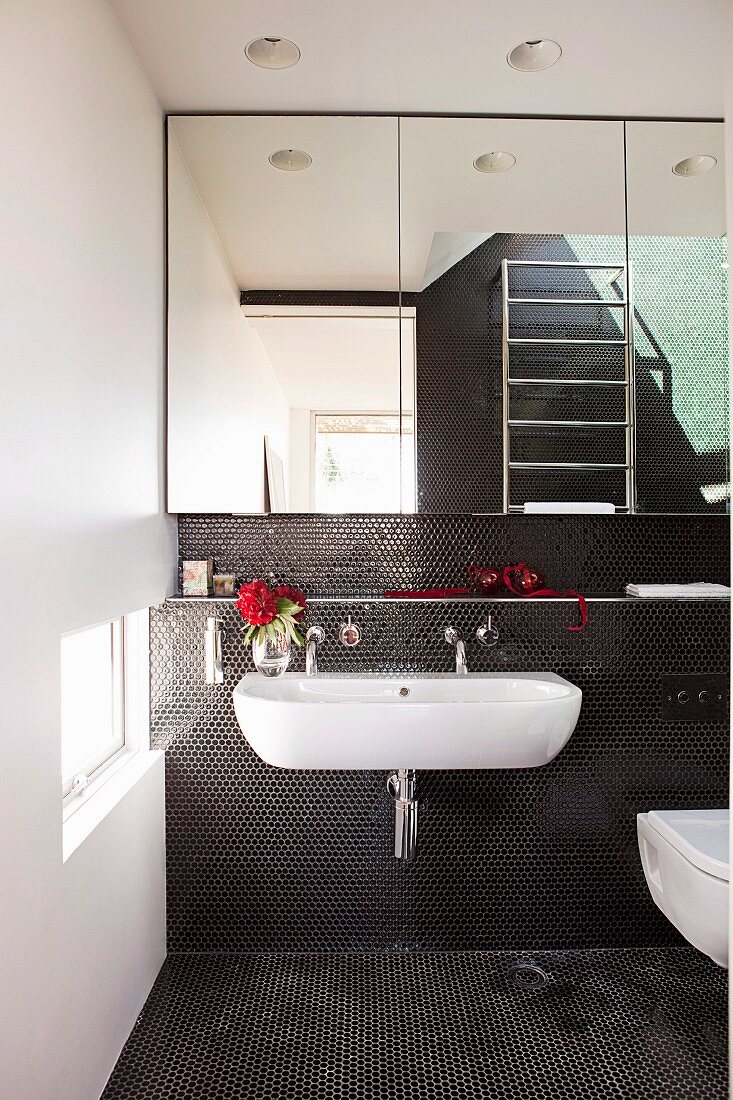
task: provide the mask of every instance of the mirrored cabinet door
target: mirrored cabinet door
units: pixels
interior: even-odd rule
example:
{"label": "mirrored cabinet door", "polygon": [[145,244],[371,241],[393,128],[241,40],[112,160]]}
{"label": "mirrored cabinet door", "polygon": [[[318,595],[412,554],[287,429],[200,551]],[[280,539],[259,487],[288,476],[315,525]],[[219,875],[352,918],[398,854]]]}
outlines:
{"label": "mirrored cabinet door", "polygon": [[[411,448],[402,446],[401,430],[412,432],[410,361],[414,358],[414,317],[399,318],[398,180],[397,121],[394,117],[174,117],[169,124],[169,385],[168,508],[179,512],[388,512],[410,507],[414,496]],[[402,377],[401,348],[408,364]]]}
{"label": "mirrored cabinet door", "polygon": [[637,510],[644,512],[724,512],[729,509],[727,267],[722,123],[631,122],[627,124],[628,244],[633,273],[636,410]]}
{"label": "mirrored cabinet door", "polygon": [[632,460],[627,335],[623,123],[516,119],[403,118],[401,122],[401,256],[403,300],[415,308],[417,317],[416,369],[417,509],[426,512],[519,512],[529,503],[607,502],[610,510],[629,510]]}

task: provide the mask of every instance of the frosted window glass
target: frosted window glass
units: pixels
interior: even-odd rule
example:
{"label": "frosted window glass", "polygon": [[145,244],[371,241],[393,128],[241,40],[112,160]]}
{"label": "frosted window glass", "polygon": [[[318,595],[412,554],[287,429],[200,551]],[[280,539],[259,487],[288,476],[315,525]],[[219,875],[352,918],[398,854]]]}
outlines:
{"label": "frosted window glass", "polygon": [[87,774],[112,754],[121,743],[122,733],[119,720],[118,673],[114,662],[121,657],[116,653],[115,636],[116,624],[106,624],[77,632],[64,637],[61,643],[61,701],[62,775],[65,782],[79,772]]}

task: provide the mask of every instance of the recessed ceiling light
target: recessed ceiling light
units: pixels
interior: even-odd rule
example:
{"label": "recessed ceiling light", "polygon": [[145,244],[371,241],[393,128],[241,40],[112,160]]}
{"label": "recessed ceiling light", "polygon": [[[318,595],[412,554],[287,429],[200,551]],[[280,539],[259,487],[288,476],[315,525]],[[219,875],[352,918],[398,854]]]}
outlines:
{"label": "recessed ceiling light", "polygon": [[713,168],[717,163],[717,159],[710,155],[693,155],[682,160],[675,164],[672,170],[675,175],[682,176],[695,176],[706,172]]}
{"label": "recessed ceiling light", "polygon": [[299,60],[301,55],[298,47],[290,40],[272,36],[258,38],[251,41],[245,46],[245,54],[252,63],[260,67],[271,69],[283,69],[295,65]]}
{"label": "recessed ceiling light", "polygon": [[511,50],[507,56],[508,65],[518,70],[529,72],[544,70],[555,64],[560,58],[562,54],[562,48],[556,41],[548,39],[539,39],[521,43]]}
{"label": "recessed ceiling light", "polygon": [[505,151],[493,151],[479,156],[474,160],[473,165],[477,170],[483,173],[498,173],[506,171],[513,167],[516,163],[516,157],[510,153]]}
{"label": "recessed ceiling light", "polygon": [[275,167],[282,170],[291,172],[304,170],[310,166],[312,162],[311,156],[302,150],[292,149],[283,149],[273,153],[269,158],[269,162]]}

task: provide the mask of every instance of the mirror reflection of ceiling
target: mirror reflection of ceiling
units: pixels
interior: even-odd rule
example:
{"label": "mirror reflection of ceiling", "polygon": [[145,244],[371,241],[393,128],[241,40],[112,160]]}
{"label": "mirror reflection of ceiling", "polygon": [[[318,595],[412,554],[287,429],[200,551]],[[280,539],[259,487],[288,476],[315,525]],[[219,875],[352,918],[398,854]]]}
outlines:
{"label": "mirror reflection of ceiling", "polygon": [[[397,119],[386,117],[175,117],[171,127],[200,196],[220,240],[240,289],[398,291],[398,224]],[[313,162],[303,171],[282,171],[268,161],[272,153],[285,149],[305,150]]]}
{"label": "mirror reflection of ceiling", "polygon": [[[172,129],[241,289],[396,291],[401,260],[403,290],[420,291],[494,232],[623,234],[623,124],[549,120],[401,119],[401,254],[398,259],[397,120],[384,118],[278,117],[186,117],[173,120]],[[488,175],[473,168],[475,157],[494,149],[510,150],[518,161],[511,171]],[[304,149],[313,158],[310,168],[296,172],[279,171],[268,162],[273,151],[285,148]]]}
{"label": "mirror reflection of ceiling", "polygon": [[[310,408],[331,411],[387,411],[399,408],[400,362],[399,334],[394,317],[384,316],[283,314],[279,316],[254,316],[247,310],[249,326],[257,331],[290,408]],[[403,341],[412,343],[412,319],[403,321]]]}
{"label": "mirror reflection of ceiling", "polygon": [[[629,235],[720,237],[726,233],[725,213],[724,124],[645,122],[628,122],[626,131],[627,155]],[[718,165],[700,175],[686,177],[675,175],[671,167],[693,154],[713,156]]]}
{"label": "mirror reflection of ceiling", "polygon": [[[419,292],[440,273],[434,234],[460,234],[471,252],[470,237],[475,236],[474,247],[493,233],[621,235],[625,232],[623,138],[623,123],[520,119],[402,118],[400,124],[401,170],[401,265],[404,290]],[[475,170],[474,159],[489,151],[510,151],[517,163],[508,171],[488,174]],[[461,258],[459,254],[443,270]]]}
{"label": "mirror reflection of ceiling", "polygon": [[[536,119],[400,118],[399,212],[398,207],[397,120],[390,117],[176,117],[171,127],[241,289],[274,290],[397,291],[401,264],[402,290],[418,293],[495,233],[622,236],[625,232],[623,123],[617,122]],[[718,123],[627,123],[627,160],[630,233],[720,236],[724,233],[723,127]],[[693,152],[709,154],[719,160],[714,170],[688,179],[674,174],[671,166]],[[280,171],[268,161],[273,151],[290,148],[307,150],[313,161],[304,171]],[[510,170],[488,174],[475,170],[474,161],[488,151],[509,151],[517,161]]]}

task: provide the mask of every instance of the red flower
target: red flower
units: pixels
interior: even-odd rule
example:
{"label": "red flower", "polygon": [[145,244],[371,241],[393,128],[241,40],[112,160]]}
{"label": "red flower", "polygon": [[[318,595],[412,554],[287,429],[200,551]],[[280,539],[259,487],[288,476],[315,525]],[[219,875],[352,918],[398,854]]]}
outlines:
{"label": "red flower", "polygon": [[273,592],[276,597],[288,599],[299,606],[303,609],[293,617],[297,621],[301,621],[305,612],[306,603],[306,599],[303,592],[297,588],[287,584],[283,584],[276,587]]}
{"label": "red flower", "polygon": [[273,621],[277,615],[277,607],[276,598],[263,580],[256,579],[249,583],[241,586],[236,606],[245,620],[252,626],[258,626],[265,625]]}

